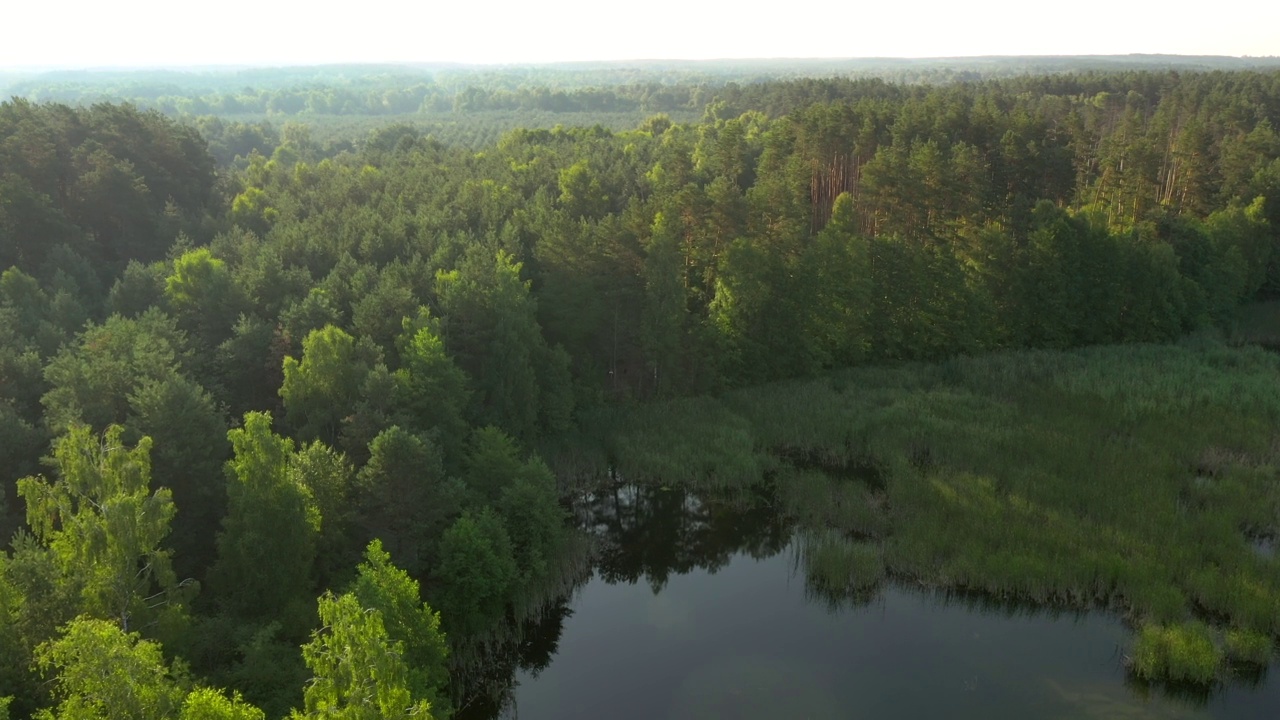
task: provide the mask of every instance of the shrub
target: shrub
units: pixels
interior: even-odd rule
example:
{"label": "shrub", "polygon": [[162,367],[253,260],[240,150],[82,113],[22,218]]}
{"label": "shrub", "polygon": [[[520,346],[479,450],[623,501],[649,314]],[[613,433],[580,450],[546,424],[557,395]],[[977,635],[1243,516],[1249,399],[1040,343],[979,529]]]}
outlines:
{"label": "shrub", "polygon": [[1223,660],[1223,653],[1215,644],[1208,628],[1200,622],[1169,626],[1148,625],[1142,628],[1136,640],[1130,664],[1132,671],[1138,676],[1148,680],[1209,684],[1215,680]]}

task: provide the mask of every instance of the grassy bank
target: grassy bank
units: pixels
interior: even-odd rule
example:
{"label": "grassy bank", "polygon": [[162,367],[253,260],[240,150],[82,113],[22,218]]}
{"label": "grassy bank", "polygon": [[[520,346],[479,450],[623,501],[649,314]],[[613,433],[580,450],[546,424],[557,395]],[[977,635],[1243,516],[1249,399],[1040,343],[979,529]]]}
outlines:
{"label": "grassy bank", "polygon": [[[1139,674],[1204,681],[1216,676],[1232,657],[1265,658],[1280,632],[1280,562],[1263,549],[1280,531],[1280,356],[1255,347],[1231,348],[1205,338],[1176,345],[1105,347],[1066,352],[1019,352],[940,363],[850,370],[814,379],[761,386],[711,398],[695,398],[617,410],[589,421],[606,451],[594,457],[577,455],[579,467],[610,465],[628,479],[703,487],[729,487],[773,481],[782,507],[814,538],[807,565],[820,568],[820,584],[849,581],[849,592],[864,592],[867,579],[881,574],[931,587],[964,589],[1002,598],[1115,609],[1143,628],[1133,664]],[[854,552],[838,548],[839,539],[857,544]],[[836,566],[850,557],[848,573]],[[1181,647],[1197,657],[1178,658]]]}

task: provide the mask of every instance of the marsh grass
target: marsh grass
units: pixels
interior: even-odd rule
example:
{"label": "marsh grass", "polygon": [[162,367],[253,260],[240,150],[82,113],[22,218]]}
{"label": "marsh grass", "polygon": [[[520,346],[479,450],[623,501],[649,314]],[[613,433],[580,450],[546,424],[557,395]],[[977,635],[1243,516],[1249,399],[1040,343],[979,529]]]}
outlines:
{"label": "marsh grass", "polygon": [[836,531],[802,531],[793,547],[793,565],[804,569],[806,588],[809,596],[819,598],[832,609],[868,602],[887,577],[881,548],[877,544],[854,540]]}
{"label": "marsh grass", "polygon": [[762,479],[766,466],[753,450],[752,429],[746,419],[733,413],[715,398],[690,398],[670,402],[600,411],[582,421],[607,430],[603,434],[609,468],[597,468],[602,472],[611,472],[634,482],[671,483],[697,487],[726,487],[750,485]]}
{"label": "marsh grass", "polygon": [[1271,638],[1263,634],[1246,630],[1230,629],[1225,633],[1225,653],[1228,660],[1235,662],[1258,666],[1264,666],[1268,664],[1273,651],[1273,642]]}
{"label": "marsh grass", "polygon": [[[1280,356],[1255,347],[1229,347],[1208,337],[1195,337],[1177,345],[1100,347],[1068,352],[1027,351],[925,364],[845,370],[826,377],[778,383],[711,397],[640,406],[596,421],[615,469],[631,478],[696,487],[741,487],[768,478],[776,485],[779,507],[808,531],[874,540],[885,573],[917,585],[982,593],[998,598],[1114,609],[1144,627],[1180,628],[1192,621],[1271,638],[1280,636],[1280,563],[1255,551],[1255,538],[1280,536]],[[1195,676],[1204,655],[1182,662],[1178,636],[1163,636],[1167,652],[1143,667]],[[806,562],[825,584],[846,558],[819,542]],[[868,482],[847,468],[874,468],[877,481]]]}
{"label": "marsh grass", "polygon": [[1213,683],[1218,677],[1225,655],[1215,643],[1210,629],[1202,623],[1195,622],[1178,625],[1162,626],[1153,625],[1142,627],[1137,636],[1129,662],[1131,671],[1144,680],[1157,680],[1205,685]]}
{"label": "marsh grass", "polygon": [[889,524],[885,511],[885,496],[860,483],[853,483],[833,478],[819,471],[787,469],[774,474],[774,484],[778,504],[782,511],[805,527],[816,528],[836,528],[849,535],[870,539],[882,537],[888,532]]}

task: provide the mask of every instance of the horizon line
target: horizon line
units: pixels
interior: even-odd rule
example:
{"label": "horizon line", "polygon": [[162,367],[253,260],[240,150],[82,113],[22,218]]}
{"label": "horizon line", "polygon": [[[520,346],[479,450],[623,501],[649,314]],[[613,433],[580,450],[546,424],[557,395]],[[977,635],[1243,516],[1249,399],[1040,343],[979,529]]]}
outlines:
{"label": "horizon line", "polygon": [[1197,60],[1280,61],[1280,55],[1247,55],[1156,53],[1023,54],[922,55],[822,56],[730,56],[710,58],[652,57],[629,58],[483,62],[440,59],[406,60],[378,60],[273,62],[259,63],[173,63],[101,65],[70,64],[66,65],[16,65],[0,66],[0,73],[104,72],[161,71],[187,72],[196,71],[231,71],[312,68],[357,67],[441,67],[465,69],[500,69],[584,65],[624,65],[634,63],[656,63],[705,64],[735,62],[755,63],[889,61],[953,61],[999,59],[1023,59],[1032,60],[1154,58]]}

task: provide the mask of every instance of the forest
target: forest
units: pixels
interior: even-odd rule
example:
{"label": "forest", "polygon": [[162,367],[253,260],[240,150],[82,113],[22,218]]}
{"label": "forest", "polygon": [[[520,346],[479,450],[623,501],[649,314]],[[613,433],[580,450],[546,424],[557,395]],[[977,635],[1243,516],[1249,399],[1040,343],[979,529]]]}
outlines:
{"label": "forest", "polygon": [[77,105],[123,102],[195,123],[222,165],[255,149],[268,156],[278,144],[285,125],[304,123],[327,157],[352,148],[366,135],[390,123],[407,123],[445,143],[478,149],[495,144],[509,130],[600,125],[618,131],[633,129],[654,113],[665,113],[678,123],[697,123],[712,102],[769,82],[826,80],[820,90],[776,92],[751,100],[745,108],[780,114],[816,100],[852,99],[860,94],[854,81],[876,79],[899,85],[938,85],[1033,76],[1154,71],[1192,72],[1277,69],[1280,59],[1265,57],[1129,55],[1121,56],[1057,57],[898,58],[682,61],[583,62],[520,66],[479,66],[452,64],[307,66],[275,68],[201,68],[185,70],[97,70],[0,73],[0,96]]}
{"label": "forest", "polygon": [[[1274,359],[1260,349],[1238,354],[1221,344],[1251,307],[1267,324],[1280,290],[1280,70],[1126,68],[938,77],[737,77],[653,82],[603,68],[589,86],[512,77],[469,86],[434,78],[406,91],[400,73],[298,95],[285,83],[248,103],[218,81],[184,90],[122,80],[118,98],[36,83],[0,108],[0,535],[0,717],[77,718],[478,717],[531,643],[511,629],[536,625],[597,551],[566,499],[575,485],[612,473],[671,481],[682,462],[715,486],[768,474],[784,493],[806,482],[805,463],[855,465],[874,453],[896,473],[884,494],[844,498],[840,518],[791,494],[791,516],[881,539],[892,522],[900,532],[855,562],[943,586],[1123,606],[1142,627],[1137,669],[1155,678],[1212,679],[1218,665],[1184,671],[1178,649],[1211,643],[1188,607],[1209,608],[1232,655],[1265,660],[1280,633],[1280,581],[1221,556],[1165,557],[1158,525],[1125,514],[1143,500],[1100,486],[964,483],[999,464],[971,446],[1001,447],[1002,411],[966,394],[1027,393],[1029,414],[1059,410],[1086,435],[1100,416],[1124,418],[1127,448],[1169,442],[1149,459],[1155,468],[1201,437],[1175,422],[1199,408],[1234,449],[1196,460],[1235,484],[1197,500],[1260,537],[1280,533],[1275,477]],[[1090,520],[1089,502],[1106,504],[1108,522],[1133,524],[1129,560],[1106,548],[1055,575],[1036,562],[1065,553],[1088,533],[1066,519],[1037,541],[1042,516],[982,534],[1036,492]],[[849,387],[867,387],[860,400],[920,389],[938,394],[916,430],[896,434],[893,416],[842,438],[822,436],[846,412],[823,404]],[[466,139],[399,116],[430,112],[509,111],[510,129]],[[1239,387],[1187,406],[1184,389],[1217,372],[1238,372],[1250,391],[1232,412],[1215,405]],[[1109,378],[1134,361],[1185,384],[1128,393]],[[927,528],[940,486],[972,511],[946,535]],[[305,111],[325,96],[325,115],[394,116],[323,132],[307,124]],[[1239,570],[1232,585],[1201,575],[1171,591],[1180,562]],[[613,122],[520,127],[531,110],[578,119],[613,111]],[[1108,444],[1091,457],[1127,472]],[[1156,348],[1189,337],[1209,350]],[[805,427],[837,456],[794,437]],[[278,111],[289,123],[233,116]]]}

